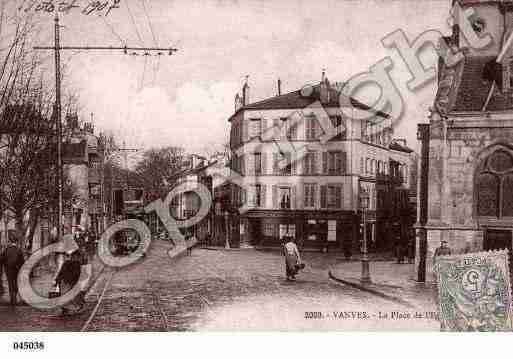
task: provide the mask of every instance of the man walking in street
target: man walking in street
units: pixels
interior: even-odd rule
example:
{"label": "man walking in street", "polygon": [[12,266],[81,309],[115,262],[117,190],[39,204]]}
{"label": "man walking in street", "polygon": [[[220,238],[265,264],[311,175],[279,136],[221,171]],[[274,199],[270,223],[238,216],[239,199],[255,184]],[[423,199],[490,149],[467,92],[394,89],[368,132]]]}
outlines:
{"label": "man walking in street", "polygon": [[18,274],[24,262],[24,259],[22,251],[17,245],[17,242],[15,238],[10,238],[9,244],[3,253],[1,261],[4,265],[7,277],[9,290],[10,300],[10,304],[14,306],[17,304],[18,287],[17,280]]}

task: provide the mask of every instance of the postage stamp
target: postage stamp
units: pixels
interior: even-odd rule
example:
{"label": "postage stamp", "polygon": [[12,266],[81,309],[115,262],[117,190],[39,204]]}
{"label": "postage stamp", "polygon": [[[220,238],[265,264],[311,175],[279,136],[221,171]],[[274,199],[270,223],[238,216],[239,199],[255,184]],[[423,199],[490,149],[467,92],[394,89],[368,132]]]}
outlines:
{"label": "postage stamp", "polygon": [[512,330],[512,318],[511,289],[508,258],[508,250],[471,253],[463,255],[441,256],[437,259],[436,267],[437,271],[441,331],[507,331]]}

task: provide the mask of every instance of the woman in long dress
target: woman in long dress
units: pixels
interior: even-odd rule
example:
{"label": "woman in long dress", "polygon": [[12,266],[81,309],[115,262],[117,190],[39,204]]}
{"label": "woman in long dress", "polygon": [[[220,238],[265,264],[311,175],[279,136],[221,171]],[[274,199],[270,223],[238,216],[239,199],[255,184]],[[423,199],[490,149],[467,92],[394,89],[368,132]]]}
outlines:
{"label": "woman in long dress", "polygon": [[284,246],[284,250],[286,270],[286,276],[287,280],[295,280],[295,276],[298,270],[297,267],[301,261],[300,253],[293,237],[288,237]]}

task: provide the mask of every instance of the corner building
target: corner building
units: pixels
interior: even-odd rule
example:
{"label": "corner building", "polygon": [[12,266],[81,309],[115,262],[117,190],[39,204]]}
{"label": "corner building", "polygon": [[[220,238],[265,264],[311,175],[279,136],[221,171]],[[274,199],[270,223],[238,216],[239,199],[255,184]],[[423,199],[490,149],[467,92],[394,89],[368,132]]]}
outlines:
{"label": "corner building", "polygon": [[[281,95],[281,81],[278,82],[278,95],[252,104],[249,100],[249,84],[245,84],[242,90],[242,96],[237,95],[235,101],[235,112],[229,119],[231,127],[230,139],[231,159],[231,195],[233,236],[241,245],[278,246],[285,235],[295,236],[302,246],[313,247],[329,250],[340,250],[346,247],[358,248],[358,240],[361,233],[359,203],[360,190],[365,189],[370,195],[368,234],[376,248],[387,240],[387,235],[376,235],[384,231],[379,228],[379,188],[386,188],[392,175],[396,179],[401,178],[400,185],[409,186],[405,181],[412,166],[410,149],[392,140],[393,132],[389,116],[355,100],[342,97],[338,85],[332,86],[323,74],[321,82],[317,85]],[[321,136],[327,132],[324,120],[328,121],[334,130],[328,141],[321,141]],[[341,110],[341,102],[351,101],[351,110]],[[344,115],[348,112],[354,111],[352,116]],[[395,149],[390,148],[392,143],[396,144]],[[355,112],[360,112],[359,116],[354,116]],[[380,185],[376,186],[377,178]]]}

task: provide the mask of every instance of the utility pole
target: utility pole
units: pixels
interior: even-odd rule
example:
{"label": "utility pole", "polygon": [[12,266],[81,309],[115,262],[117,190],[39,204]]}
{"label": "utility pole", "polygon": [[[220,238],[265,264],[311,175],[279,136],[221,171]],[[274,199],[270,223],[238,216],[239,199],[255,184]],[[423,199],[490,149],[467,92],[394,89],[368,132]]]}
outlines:
{"label": "utility pole", "polygon": [[54,19],[55,23],[54,27],[55,43],[55,66],[56,88],[55,113],[57,137],[57,168],[58,206],[58,219],[57,223],[58,227],[57,233],[58,241],[62,241],[63,230],[62,226],[63,216],[63,174],[62,151],[62,132],[61,109],[61,87],[60,64],[60,38],[59,23],[58,10],[56,10]]}
{"label": "utility pole", "polygon": [[144,51],[144,56],[149,56],[151,51],[158,51],[158,55],[162,55],[164,50],[170,55],[179,50],[171,47],[167,48],[157,47],[141,47],[125,46],[121,47],[109,46],[60,46],[60,29],[58,12],[59,12],[57,5],[55,8],[54,27],[54,46],[34,46],[33,50],[53,50],[55,55],[55,65],[56,89],[55,110],[57,141],[57,174],[58,204],[58,232],[57,230],[58,241],[62,240],[63,200],[63,175],[62,152],[62,133],[61,110],[61,99],[60,50],[123,50],[125,54],[129,54],[128,51],[134,51],[130,55],[137,55],[136,51]]}

